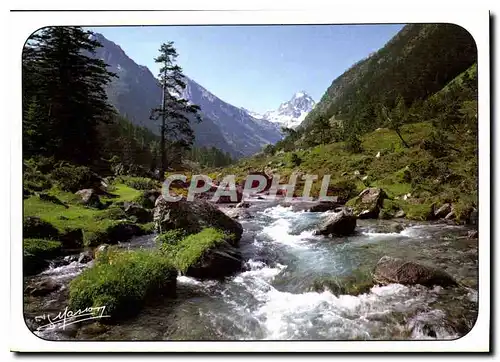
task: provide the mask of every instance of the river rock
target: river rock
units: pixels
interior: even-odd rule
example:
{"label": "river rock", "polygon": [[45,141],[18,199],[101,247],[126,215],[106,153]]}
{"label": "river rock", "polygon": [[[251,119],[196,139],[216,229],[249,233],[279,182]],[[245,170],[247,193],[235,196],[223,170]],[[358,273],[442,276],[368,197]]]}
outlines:
{"label": "river rock", "polygon": [[394,214],[395,219],[396,218],[403,218],[407,215],[406,214],[403,210],[400,210],[398,211]]}
{"label": "river rock", "polygon": [[315,235],[329,235],[342,236],[349,235],[353,233],[356,227],[356,218],[348,209],[343,209],[342,211],[334,214],[328,217],[321,225],[318,230],[315,231]]}
{"label": "river rock", "polygon": [[52,279],[46,279],[41,281],[35,282],[29,285],[25,288],[25,293],[34,296],[43,296],[51,293],[61,288],[62,285]]}
{"label": "river rock", "polygon": [[83,230],[79,228],[75,229],[68,228],[60,233],[59,239],[61,242],[64,249],[77,249],[83,247],[84,241],[83,242],[84,237]]}
{"label": "river rock", "polygon": [[452,209],[451,204],[447,203],[446,203],[443,205],[438,209],[434,212],[434,217],[437,218],[444,218],[450,213]]}
{"label": "river rock", "polygon": [[96,260],[97,259],[108,251],[110,246],[107,244],[102,244],[95,248],[94,251],[93,256]]}
{"label": "river rock", "polygon": [[234,219],[248,219],[252,218],[252,216],[249,212],[244,209],[238,208],[233,208],[231,209],[224,209],[222,210],[225,214]]}
{"label": "river rock", "polygon": [[385,284],[397,283],[407,285],[414,285],[418,284],[429,287],[435,285],[439,285],[444,287],[457,285],[456,281],[449,275],[443,271],[420,264],[415,262],[387,256],[383,256],[377,264],[373,274],[373,278],[376,283]]}
{"label": "river rock", "polygon": [[361,219],[376,218],[379,216],[380,209],[382,205],[383,200],[387,197],[386,193],[380,188],[367,188],[360,193],[353,201],[353,206],[354,212],[357,217]]}
{"label": "river rock", "polygon": [[97,193],[94,189],[84,189],[77,191],[75,194],[81,197],[81,200],[82,204],[86,205],[86,206],[98,208],[102,208],[102,204],[99,197]]}
{"label": "river rock", "polygon": [[155,205],[155,203],[157,199],[161,194],[160,190],[156,190],[152,189],[154,190],[146,190],[142,192],[141,196],[137,199],[136,200],[140,205],[141,206],[147,209],[153,209]]}
{"label": "river rock", "polygon": [[136,218],[138,223],[145,223],[153,221],[153,216],[151,211],[136,203],[125,202],[124,205],[124,209],[123,207],[125,214],[129,217],[134,217]]}
{"label": "river rock", "polygon": [[93,256],[91,251],[83,251],[85,252],[81,252],[78,258],[78,263],[84,264],[88,263],[93,260]]}
{"label": "river rock", "polygon": [[242,270],[243,266],[243,260],[240,252],[235,248],[226,242],[216,248],[207,250],[199,261],[187,269],[186,275],[189,276],[201,279],[220,279],[229,276]]}
{"label": "river rock", "polygon": [[239,203],[234,207],[239,208],[248,208],[250,207],[250,203],[245,201],[243,201]]}
{"label": "river rock", "polygon": [[479,238],[478,237],[478,230],[470,230],[468,233],[467,237],[471,239]]}
{"label": "river rock", "polygon": [[450,211],[445,217],[445,220],[451,220],[455,219],[456,215],[454,210]]}
{"label": "river rock", "polygon": [[342,206],[341,204],[335,201],[321,201],[309,208],[308,212],[324,212],[337,209],[338,208]]}
{"label": "river rock", "polygon": [[241,237],[243,230],[241,225],[212,204],[204,200],[196,199],[192,201],[187,201],[186,199],[182,199],[176,202],[169,202],[165,200],[162,195],[157,199],[154,211],[154,220],[156,225],[156,229],[161,232],[179,228],[191,233],[196,233],[207,227],[213,227],[234,235],[236,244]]}
{"label": "river rock", "polygon": [[102,235],[102,241],[105,241],[110,244],[115,244],[119,242],[129,241],[133,236],[140,236],[144,234],[144,230],[139,226],[133,223],[129,222],[120,222],[107,228],[104,235]]}

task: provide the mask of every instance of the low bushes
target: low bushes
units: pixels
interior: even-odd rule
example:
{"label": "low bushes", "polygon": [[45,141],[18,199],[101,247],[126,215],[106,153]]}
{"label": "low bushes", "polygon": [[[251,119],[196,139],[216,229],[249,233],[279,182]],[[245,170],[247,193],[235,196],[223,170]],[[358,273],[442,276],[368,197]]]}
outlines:
{"label": "low bushes", "polygon": [[96,187],[96,186],[100,185],[100,180],[99,176],[92,171],[88,167],[84,166],[75,166],[70,164],[66,164],[55,169],[51,172],[52,179],[54,179],[61,189],[65,191],[74,192],[83,189]]}
{"label": "low bushes", "polygon": [[137,190],[148,190],[155,189],[159,188],[159,183],[151,179],[143,177],[121,176],[120,176],[115,179],[115,183],[121,183],[133,188]]}
{"label": "low bushes", "polygon": [[103,315],[110,315],[110,320],[104,318],[101,322],[112,321],[136,314],[148,296],[160,294],[167,296],[175,296],[177,273],[170,261],[163,253],[155,251],[119,251],[111,248],[100,256],[93,267],[87,269],[70,283],[70,290],[69,305],[72,310],[84,309],[90,307],[106,307]]}

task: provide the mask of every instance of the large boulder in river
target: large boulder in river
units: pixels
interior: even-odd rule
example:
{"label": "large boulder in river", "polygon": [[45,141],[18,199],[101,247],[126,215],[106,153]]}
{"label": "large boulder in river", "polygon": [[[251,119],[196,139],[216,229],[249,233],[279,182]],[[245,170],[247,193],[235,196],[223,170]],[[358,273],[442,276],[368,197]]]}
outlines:
{"label": "large boulder in river", "polygon": [[182,229],[189,233],[196,233],[201,231],[202,229],[212,227],[231,234],[235,236],[235,242],[239,241],[243,232],[242,226],[211,203],[201,199],[195,199],[192,201],[188,201],[184,198],[175,202],[168,202],[161,195],[156,201],[153,217],[158,231],[163,232],[172,229]]}
{"label": "large boulder in river", "polygon": [[441,270],[426,266],[415,262],[387,256],[383,256],[377,264],[373,274],[373,279],[376,283],[385,284],[397,283],[407,285],[414,285],[418,284],[430,287],[430,286],[439,285],[444,287],[457,285],[456,281],[448,274]]}
{"label": "large boulder in river", "polygon": [[315,235],[325,235],[344,236],[349,235],[353,233],[356,227],[356,218],[350,210],[344,209],[343,210],[328,217],[321,225],[318,230],[315,231]]}
{"label": "large boulder in river", "polygon": [[243,266],[243,259],[239,251],[228,243],[226,242],[217,247],[209,249],[205,252],[198,262],[188,268],[185,275],[201,279],[220,279],[241,271]]}
{"label": "large boulder in river", "polygon": [[387,196],[385,192],[379,188],[373,187],[371,188],[367,188],[360,193],[357,197],[349,201],[348,205],[354,209],[354,213],[357,217],[361,219],[378,218],[383,201]]}

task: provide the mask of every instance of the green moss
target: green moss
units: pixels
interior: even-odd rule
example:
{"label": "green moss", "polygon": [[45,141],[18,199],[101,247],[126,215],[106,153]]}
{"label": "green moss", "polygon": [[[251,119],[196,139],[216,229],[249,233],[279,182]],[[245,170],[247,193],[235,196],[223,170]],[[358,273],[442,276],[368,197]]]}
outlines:
{"label": "green moss", "polygon": [[170,261],[164,254],[156,251],[119,251],[112,249],[102,255],[93,267],[87,269],[70,283],[70,290],[69,303],[72,310],[84,309],[90,307],[106,307],[104,314],[111,316],[111,320],[121,319],[138,312],[148,297],[154,294],[163,294],[169,296],[175,295],[176,278],[177,274]]}
{"label": "green moss", "polygon": [[196,234],[192,234],[182,239],[180,238],[181,234],[177,232],[172,233],[168,233],[159,237],[159,241],[161,244],[161,250],[171,258],[176,268],[182,272],[186,272],[188,268],[198,262],[204,253],[208,250],[227,241],[231,236],[213,228],[207,228]]}

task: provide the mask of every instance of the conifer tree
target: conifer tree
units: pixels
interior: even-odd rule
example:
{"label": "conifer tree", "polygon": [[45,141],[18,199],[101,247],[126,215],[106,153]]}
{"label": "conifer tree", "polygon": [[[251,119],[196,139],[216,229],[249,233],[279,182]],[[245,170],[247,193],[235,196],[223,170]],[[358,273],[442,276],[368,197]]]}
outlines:
{"label": "conifer tree", "polygon": [[159,50],[160,54],[154,61],[161,65],[159,76],[162,92],[161,107],[152,109],[151,116],[151,120],[160,120],[160,151],[161,157],[160,176],[163,180],[167,167],[167,142],[169,142],[169,148],[179,150],[189,150],[194,141],[194,133],[190,125],[190,117],[194,116],[195,120],[201,123],[201,118],[198,112],[200,108],[199,106],[192,104],[181,96],[183,91],[186,87],[182,70],[180,66],[176,64],[177,52],[173,45],[173,41],[161,45]]}
{"label": "conifer tree", "polygon": [[108,120],[114,111],[107,101],[105,87],[114,75],[106,70],[106,65],[102,60],[93,58],[92,55],[101,44],[91,38],[92,33],[79,27],[47,27],[35,34],[28,40],[23,53],[23,104],[24,108],[23,133],[27,154],[40,152],[58,159],[65,160],[80,164],[88,164],[97,158],[99,150],[96,146],[97,126],[100,122]]}

